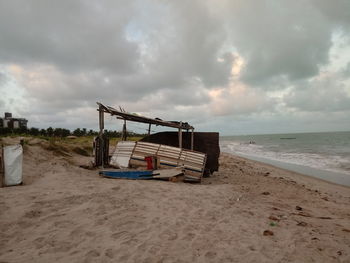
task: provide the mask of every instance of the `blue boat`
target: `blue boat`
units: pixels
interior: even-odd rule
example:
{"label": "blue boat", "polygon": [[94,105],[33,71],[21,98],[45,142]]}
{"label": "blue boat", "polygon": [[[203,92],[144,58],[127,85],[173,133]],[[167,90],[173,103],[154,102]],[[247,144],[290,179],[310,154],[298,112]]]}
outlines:
{"label": "blue boat", "polygon": [[140,180],[144,180],[153,179],[153,171],[149,170],[145,171],[141,170],[140,171],[136,170],[132,171],[100,171],[99,174],[105,177],[110,178],[129,179]]}

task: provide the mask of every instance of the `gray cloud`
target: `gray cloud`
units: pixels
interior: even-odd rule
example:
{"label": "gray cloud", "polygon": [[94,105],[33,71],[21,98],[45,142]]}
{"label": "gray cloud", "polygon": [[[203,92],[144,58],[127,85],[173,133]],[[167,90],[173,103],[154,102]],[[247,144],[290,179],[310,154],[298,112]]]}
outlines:
{"label": "gray cloud", "polygon": [[1,72],[0,73],[0,87],[5,85],[8,81],[8,77],[5,73]]}
{"label": "gray cloud", "polygon": [[[320,66],[328,63],[329,59],[329,50],[332,44],[331,40],[333,30],[338,25],[344,25],[343,23],[348,22],[346,17],[341,20],[334,20],[334,24],[329,22],[328,13],[323,13],[317,3],[311,3],[308,1],[281,2],[269,1],[235,1],[231,3],[231,8],[226,9],[231,13],[231,17],[229,27],[234,45],[247,61],[247,64],[242,79],[247,82],[259,86],[281,76],[287,76],[290,81],[311,77],[318,74]],[[339,9],[343,8],[346,10],[347,3],[343,2],[335,4]]]}
{"label": "gray cloud", "polygon": [[345,78],[350,77],[350,61],[346,66],[342,72],[342,73]]}
{"label": "gray cloud", "polygon": [[[276,123],[290,112],[323,112],[325,117],[330,112],[349,111],[348,66],[340,72],[330,72],[333,77],[321,78],[322,70],[332,63],[330,50],[334,45],[334,36],[349,37],[350,30],[349,1],[330,2],[326,0],[304,1],[220,1],[152,1],[55,1],[33,0],[15,1],[0,1],[0,64],[7,69],[0,74],[0,85],[6,92],[1,99],[0,110],[8,110],[10,99],[20,100],[21,104],[16,107],[16,111],[31,118],[33,125],[47,125],[54,123],[62,126],[93,125],[95,119],[88,116],[95,113],[95,101],[127,107],[131,110],[173,118],[189,119],[200,126],[208,128],[205,122],[215,120],[225,126],[233,116]],[[232,74],[232,65],[244,61],[240,73]],[[285,93],[288,88],[288,94],[277,99],[271,96],[269,91]],[[15,86],[22,91],[14,97],[15,92],[8,91]],[[239,124],[241,120],[235,119],[234,123]],[[298,127],[303,127],[304,123],[300,122]],[[275,119],[263,118],[269,116]]]}
{"label": "gray cloud", "polygon": [[135,70],[138,57],[137,45],[126,40],[125,28],[129,20],[129,16],[133,16],[132,6],[127,2],[120,4],[110,1],[104,6],[96,2],[76,1],[18,1],[0,1],[0,41],[1,45],[0,54],[2,62],[19,63],[46,63],[55,65],[63,71],[79,71],[95,69],[111,71],[117,73],[127,73]]}
{"label": "gray cloud", "polygon": [[335,3],[331,1],[325,0],[312,0],[312,5],[318,10],[327,18],[332,22],[337,25],[342,27],[343,30],[348,31],[350,30],[350,11],[349,13],[350,7],[350,2],[346,0],[339,0]]}
{"label": "gray cloud", "polygon": [[345,91],[346,85],[339,75],[333,75],[327,76],[311,81],[305,82],[298,87],[296,87],[283,98],[287,106],[303,111],[310,111],[308,112],[318,111],[322,112],[323,111],[331,112],[344,111],[350,110],[350,95]]}

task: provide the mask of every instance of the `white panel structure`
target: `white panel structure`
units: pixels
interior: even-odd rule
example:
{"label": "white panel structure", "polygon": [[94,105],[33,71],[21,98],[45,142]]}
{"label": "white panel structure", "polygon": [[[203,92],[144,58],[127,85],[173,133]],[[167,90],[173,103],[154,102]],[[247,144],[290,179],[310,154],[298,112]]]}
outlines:
{"label": "white panel structure", "polygon": [[162,169],[178,167],[183,167],[184,169],[185,180],[188,181],[200,182],[205,168],[206,160],[206,154],[202,153],[170,146],[139,141],[136,143],[130,159],[130,166],[146,166],[145,157],[150,156],[156,157],[159,162],[159,167],[156,169]]}
{"label": "white panel structure", "polygon": [[116,149],[112,155],[110,162],[111,165],[117,166],[121,168],[127,168],[129,165],[130,158],[132,154],[133,150],[135,146],[135,142],[133,141],[121,141],[117,143]]}
{"label": "white panel structure", "polygon": [[6,186],[10,186],[17,185],[22,183],[22,166],[23,154],[23,150],[21,145],[14,145],[10,146],[6,146],[3,148],[4,154],[4,178],[5,184]]}

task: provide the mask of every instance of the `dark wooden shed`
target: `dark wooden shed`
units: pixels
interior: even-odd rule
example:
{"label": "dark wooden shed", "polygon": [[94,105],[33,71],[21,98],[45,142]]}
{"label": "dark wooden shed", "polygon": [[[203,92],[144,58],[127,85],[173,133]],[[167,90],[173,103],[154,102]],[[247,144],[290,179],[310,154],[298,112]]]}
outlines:
{"label": "dark wooden shed", "polygon": [[[218,171],[219,163],[218,159],[220,154],[219,139],[219,133],[215,132],[194,132],[194,141],[193,150],[205,153],[207,154],[207,157],[205,175],[207,176],[215,171]],[[167,145],[177,147],[178,145],[178,132],[159,132],[148,136],[143,138],[141,141]],[[182,145],[184,149],[191,149],[191,133],[184,132],[182,136],[183,141]]]}

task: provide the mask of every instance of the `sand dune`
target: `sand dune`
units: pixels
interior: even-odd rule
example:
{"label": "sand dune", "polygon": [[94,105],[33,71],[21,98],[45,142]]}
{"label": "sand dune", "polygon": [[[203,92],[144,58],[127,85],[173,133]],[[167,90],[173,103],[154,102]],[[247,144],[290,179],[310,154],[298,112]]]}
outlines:
{"label": "sand dune", "polygon": [[77,155],[61,156],[46,150],[38,142],[25,147],[24,164],[24,186],[0,188],[0,262],[350,262],[350,189],[226,154],[221,155],[220,171],[209,178],[205,178],[202,184],[190,184],[159,181],[137,181],[100,178],[96,172],[79,168],[77,164],[87,162],[89,158]]}

